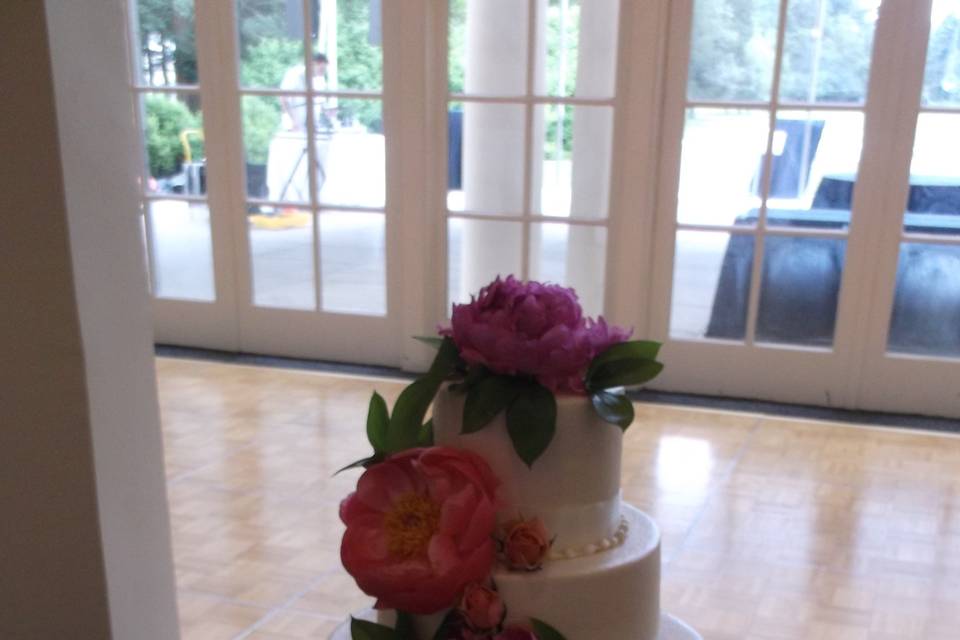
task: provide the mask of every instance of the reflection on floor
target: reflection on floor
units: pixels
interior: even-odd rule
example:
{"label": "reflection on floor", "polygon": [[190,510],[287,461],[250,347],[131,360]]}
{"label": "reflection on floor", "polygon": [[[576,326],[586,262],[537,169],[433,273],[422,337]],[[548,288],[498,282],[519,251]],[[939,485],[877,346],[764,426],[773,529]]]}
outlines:
{"label": "reflection on floor", "polygon": [[[663,606],[693,624],[710,640],[955,640],[960,623],[960,441],[957,437],[640,403],[637,423],[626,433],[623,482],[625,498],[650,513],[661,524],[664,551]],[[375,388],[392,401],[403,385],[396,381],[163,358],[157,359],[182,630],[185,639],[264,639],[323,638],[349,612],[369,603],[340,568],[338,550],[341,527],[336,514],[338,500],[354,487],[356,472],[330,477],[335,469],[366,453],[363,425],[369,393]]]}

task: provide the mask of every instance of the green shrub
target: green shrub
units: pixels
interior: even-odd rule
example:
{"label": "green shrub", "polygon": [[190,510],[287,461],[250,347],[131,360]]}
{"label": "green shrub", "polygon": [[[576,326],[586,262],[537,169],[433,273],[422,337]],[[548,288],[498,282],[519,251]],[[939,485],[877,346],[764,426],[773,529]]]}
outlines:
{"label": "green shrub", "polygon": [[281,114],[281,108],[277,98],[266,96],[242,96],[243,141],[246,154],[246,162],[253,164],[267,164],[269,146],[272,138],[280,126]]}
{"label": "green shrub", "polygon": [[[241,63],[241,81],[244,86],[278,87],[288,69],[304,63],[302,45],[299,41],[269,37],[264,37],[248,48]],[[243,96],[242,101],[243,141],[246,154],[246,162],[253,164],[266,164],[271,139],[280,126],[281,108],[278,98],[263,96]]]}
{"label": "green shrub", "polygon": [[[202,119],[192,112],[186,104],[175,98],[165,95],[147,95],[145,99],[145,113],[146,145],[150,174],[155,177],[164,177],[180,172],[184,158],[184,152],[179,133],[187,129],[202,129]],[[195,159],[203,158],[203,142],[194,135],[190,139],[191,151]]]}
{"label": "green shrub", "polygon": [[270,37],[264,37],[255,44],[248,47],[242,58],[240,71],[241,82],[244,86],[265,87],[279,87],[285,73],[290,68],[296,65],[302,66],[304,62],[302,41]]}

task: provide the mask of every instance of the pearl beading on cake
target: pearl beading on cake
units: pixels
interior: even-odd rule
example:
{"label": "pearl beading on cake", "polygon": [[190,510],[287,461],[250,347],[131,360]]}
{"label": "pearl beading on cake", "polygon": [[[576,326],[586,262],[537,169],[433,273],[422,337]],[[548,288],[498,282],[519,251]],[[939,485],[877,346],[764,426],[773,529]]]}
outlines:
{"label": "pearl beading on cake", "polygon": [[623,544],[626,539],[629,529],[629,525],[627,519],[621,515],[619,526],[613,534],[598,541],[589,543],[584,545],[551,550],[547,557],[552,560],[570,559],[588,556],[592,555],[615,548]]}

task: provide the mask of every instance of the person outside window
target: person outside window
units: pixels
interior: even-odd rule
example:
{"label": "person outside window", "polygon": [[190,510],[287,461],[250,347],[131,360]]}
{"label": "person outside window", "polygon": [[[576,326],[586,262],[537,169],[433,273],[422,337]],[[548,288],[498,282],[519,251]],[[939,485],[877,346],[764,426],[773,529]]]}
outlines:
{"label": "person outside window", "polygon": [[[287,130],[300,131],[306,131],[307,113],[306,95],[284,96],[280,99],[283,114],[283,125]],[[304,65],[295,65],[286,71],[280,85],[281,90],[301,92],[306,90],[307,86]],[[333,127],[332,117],[334,110],[327,97],[316,97],[314,101],[314,114],[320,131],[330,131]],[[313,75],[312,87],[314,91],[326,91],[326,73],[328,62],[327,56],[322,53],[318,53],[313,56],[310,67]]]}

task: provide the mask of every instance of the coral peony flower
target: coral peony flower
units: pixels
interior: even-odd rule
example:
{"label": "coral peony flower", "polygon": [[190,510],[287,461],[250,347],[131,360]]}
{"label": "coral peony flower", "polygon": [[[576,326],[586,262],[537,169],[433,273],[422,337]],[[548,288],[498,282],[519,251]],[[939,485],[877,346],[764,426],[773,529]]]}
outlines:
{"label": "coral peony flower", "polygon": [[495,636],[493,640],[539,640],[533,631],[521,626],[511,626],[506,628],[500,633]]}
{"label": "coral peony flower", "polygon": [[509,275],[505,280],[499,277],[480,291],[479,295],[468,304],[454,305],[450,328],[441,329],[440,334],[452,337],[463,359],[470,365],[482,365],[497,373],[508,375],[529,375],[554,392],[585,393],[582,376],[593,357],[613,344],[628,339],[631,332],[607,324],[602,317],[595,320],[584,317],[575,290],[555,285],[520,281]]}
{"label": "coral peony flower", "polygon": [[495,493],[498,482],[486,462],[474,453],[444,447],[405,450],[367,469],[358,481],[357,489],[340,504],[340,516],[346,527],[341,546],[341,558],[344,566],[364,592],[376,598],[376,608],[394,608],[414,614],[428,614],[454,606],[469,583],[485,580],[494,563]]}
{"label": "coral peony flower", "polygon": [[528,520],[520,519],[503,524],[502,555],[509,569],[531,571],[540,569],[552,543],[548,532],[539,517]]}
{"label": "coral peony flower", "polygon": [[466,587],[460,606],[460,610],[463,616],[473,629],[479,631],[485,631],[493,629],[500,625],[505,615],[506,611],[504,604],[498,592],[494,589],[478,583],[472,583]]}

